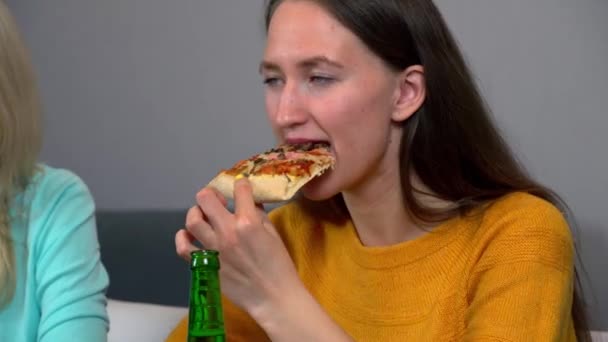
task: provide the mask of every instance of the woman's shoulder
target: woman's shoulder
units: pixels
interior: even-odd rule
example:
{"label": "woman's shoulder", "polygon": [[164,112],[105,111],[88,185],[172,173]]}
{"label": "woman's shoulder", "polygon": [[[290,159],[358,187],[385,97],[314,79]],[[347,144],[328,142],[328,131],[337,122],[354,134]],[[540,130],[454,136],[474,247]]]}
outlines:
{"label": "woman's shoulder", "polygon": [[487,206],[484,212],[484,220],[487,222],[500,222],[525,226],[529,228],[550,226],[559,229],[568,228],[564,213],[554,204],[544,199],[528,193],[522,192],[513,192],[495,200]]}
{"label": "woman's shoulder", "polygon": [[553,265],[561,268],[570,264],[574,250],[572,235],[564,213],[560,211],[556,205],[542,198],[524,192],[515,192],[497,199],[486,207],[481,217],[476,237],[486,260],[493,260],[497,263],[501,260],[510,262],[527,261],[540,262]]}
{"label": "woman's shoulder", "polygon": [[73,193],[80,194],[89,195],[90,191],[82,179],[75,173],[67,169],[54,167],[44,164],[38,164],[36,172],[26,191],[31,201],[36,203],[42,201],[46,202],[54,198],[69,195]]}
{"label": "woman's shoulder", "polygon": [[81,178],[77,174],[70,170],[63,168],[58,168],[42,163],[37,165],[37,171],[34,176],[32,185],[36,186],[38,191],[42,189],[58,189],[72,187],[87,187]]}
{"label": "woman's shoulder", "polygon": [[45,164],[38,164],[38,170],[26,190],[23,198],[24,206],[28,208],[30,223],[43,222],[39,219],[52,215],[56,218],[81,212],[92,213],[95,208],[93,198],[86,184],[78,175],[71,171],[66,169],[52,167]]}
{"label": "woman's shoulder", "polygon": [[15,231],[27,232],[23,238],[28,240],[31,248],[42,248],[57,239],[74,233],[75,229],[84,229],[88,231],[94,230],[95,226],[94,222],[95,204],[92,196],[88,188],[81,178],[71,171],[42,164],[38,164],[34,175],[25,190],[17,197],[12,206],[11,213],[12,224],[16,227]]}

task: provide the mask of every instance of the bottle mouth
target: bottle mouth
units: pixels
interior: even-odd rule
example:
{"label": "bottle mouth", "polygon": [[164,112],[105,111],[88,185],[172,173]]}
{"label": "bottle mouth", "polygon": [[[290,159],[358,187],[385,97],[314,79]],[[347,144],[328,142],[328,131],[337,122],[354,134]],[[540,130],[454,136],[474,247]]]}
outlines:
{"label": "bottle mouth", "polygon": [[204,250],[198,250],[191,252],[191,269],[198,268],[215,268],[219,269],[220,265],[219,264],[219,252],[215,250],[208,250],[202,249]]}
{"label": "bottle mouth", "polygon": [[218,256],[219,254],[219,252],[215,250],[206,249],[202,249],[200,250],[196,250],[191,252],[191,256],[194,257],[195,255],[202,256]]}

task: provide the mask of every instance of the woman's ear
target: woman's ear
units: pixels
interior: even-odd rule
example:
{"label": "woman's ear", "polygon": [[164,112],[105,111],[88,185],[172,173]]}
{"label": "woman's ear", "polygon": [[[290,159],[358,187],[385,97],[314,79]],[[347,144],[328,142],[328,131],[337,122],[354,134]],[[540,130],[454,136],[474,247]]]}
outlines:
{"label": "woman's ear", "polygon": [[398,122],[404,121],[412,115],[421,107],[424,102],[426,94],[426,85],[423,65],[412,65],[399,73],[397,81],[398,81],[397,87],[395,93],[394,111],[391,117],[393,121]]}

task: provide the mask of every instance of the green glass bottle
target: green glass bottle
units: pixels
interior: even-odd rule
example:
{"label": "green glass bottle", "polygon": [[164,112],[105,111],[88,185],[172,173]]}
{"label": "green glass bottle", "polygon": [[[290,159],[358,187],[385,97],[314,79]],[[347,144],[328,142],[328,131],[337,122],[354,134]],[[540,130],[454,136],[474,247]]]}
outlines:
{"label": "green glass bottle", "polygon": [[219,252],[211,250],[199,250],[191,253],[191,277],[189,313],[188,342],[225,342],[225,335],[219,275]]}

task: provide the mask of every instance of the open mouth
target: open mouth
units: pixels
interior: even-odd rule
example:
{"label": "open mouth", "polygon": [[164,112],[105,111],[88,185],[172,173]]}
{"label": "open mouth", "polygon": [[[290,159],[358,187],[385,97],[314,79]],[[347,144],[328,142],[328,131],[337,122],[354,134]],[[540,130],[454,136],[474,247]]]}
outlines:
{"label": "open mouth", "polygon": [[328,141],[322,140],[300,139],[290,139],[285,141],[286,144],[297,146],[301,149],[304,150],[310,150],[323,147],[328,149],[331,150],[331,145]]}

